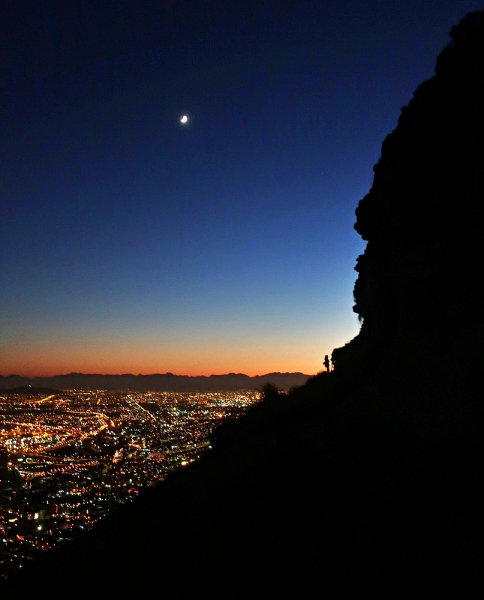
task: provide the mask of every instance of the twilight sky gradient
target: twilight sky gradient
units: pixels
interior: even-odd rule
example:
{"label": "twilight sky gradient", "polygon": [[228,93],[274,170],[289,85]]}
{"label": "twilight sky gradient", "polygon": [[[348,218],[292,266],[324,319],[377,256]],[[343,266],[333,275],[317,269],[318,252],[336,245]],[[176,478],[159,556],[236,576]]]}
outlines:
{"label": "twilight sky gradient", "polygon": [[[355,260],[364,244],[353,230],[355,205],[369,188],[383,138],[395,127],[401,107],[407,104],[416,86],[432,75],[436,56],[448,41],[448,32],[468,11],[482,9],[482,1],[233,1],[3,1],[0,16],[3,62],[2,79],[0,282],[0,374],[43,375],[68,372],[209,374],[236,371],[252,375],[272,371],[318,372],[324,355],[355,336],[359,328],[351,307]],[[191,125],[182,128],[177,119],[184,111],[191,115]]]}

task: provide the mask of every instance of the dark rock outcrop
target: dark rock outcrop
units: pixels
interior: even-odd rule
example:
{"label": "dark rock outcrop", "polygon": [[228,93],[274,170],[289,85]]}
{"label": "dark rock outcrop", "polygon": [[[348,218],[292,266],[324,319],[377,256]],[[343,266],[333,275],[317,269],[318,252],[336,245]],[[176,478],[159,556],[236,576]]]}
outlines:
{"label": "dark rock outcrop", "polygon": [[435,76],[420,86],[408,106],[403,108],[397,127],[384,141],[371,190],[359,203],[355,228],[368,243],[365,252],[357,261],[358,278],[354,288],[355,310],[362,321],[361,334],[345,347],[334,351],[333,358],[339,372],[369,371],[381,364],[399,366],[402,371],[430,372],[442,365],[442,375],[457,386],[483,371],[483,350],[484,319],[479,290],[482,285],[484,193],[484,28],[482,12],[469,15],[451,31],[452,42],[438,57]]}

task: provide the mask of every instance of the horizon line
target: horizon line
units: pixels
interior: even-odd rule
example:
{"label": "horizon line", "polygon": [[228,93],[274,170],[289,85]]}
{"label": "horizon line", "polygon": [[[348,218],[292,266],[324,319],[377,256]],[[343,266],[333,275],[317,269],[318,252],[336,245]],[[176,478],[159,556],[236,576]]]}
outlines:
{"label": "horizon line", "polygon": [[199,377],[221,377],[231,375],[245,376],[250,378],[261,377],[268,375],[279,374],[302,375],[309,377],[316,374],[308,374],[301,371],[272,371],[265,373],[253,375],[249,375],[241,372],[212,373],[207,375],[203,374],[199,375],[195,375],[179,374],[171,372],[159,373],[140,373],[136,374],[132,373],[86,373],[73,371],[66,373],[59,373],[52,375],[23,375],[16,373],[11,373],[7,375],[0,373],[0,377],[8,378],[9,377],[19,377],[29,379],[33,379],[57,377],[63,377],[75,375],[90,376],[117,377],[127,376],[136,377],[168,376],[196,378]]}

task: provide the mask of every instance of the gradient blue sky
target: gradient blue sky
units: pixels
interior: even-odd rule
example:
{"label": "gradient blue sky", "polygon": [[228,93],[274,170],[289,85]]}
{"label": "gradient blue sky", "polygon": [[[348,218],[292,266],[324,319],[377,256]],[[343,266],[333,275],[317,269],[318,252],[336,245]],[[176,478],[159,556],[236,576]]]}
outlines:
{"label": "gradient blue sky", "polygon": [[[378,160],[383,139],[395,127],[401,107],[408,103],[416,86],[432,75],[437,54],[448,42],[448,30],[468,12],[482,8],[482,2],[458,1],[197,2],[171,1],[2,1],[0,34],[3,44],[1,162],[1,303],[0,374],[44,375],[69,371],[201,374],[235,372],[301,371],[312,374],[322,368],[323,355],[357,335],[358,323],[352,311],[355,258],[365,247],[353,229],[355,206],[371,185],[373,164]],[[182,128],[177,119],[184,111],[191,115],[190,126]]]}

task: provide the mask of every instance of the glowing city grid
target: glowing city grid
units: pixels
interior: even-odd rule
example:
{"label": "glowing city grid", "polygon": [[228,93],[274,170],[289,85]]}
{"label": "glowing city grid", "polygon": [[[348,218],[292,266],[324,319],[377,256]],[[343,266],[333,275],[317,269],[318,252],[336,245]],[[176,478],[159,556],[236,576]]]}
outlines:
{"label": "glowing city grid", "polygon": [[28,560],[93,526],[118,504],[129,502],[143,490],[161,481],[171,472],[195,461],[210,448],[209,434],[225,419],[238,417],[261,397],[258,391],[218,392],[124,392],[100,390],[92,391],[73,390],[45,395],[32,393],[0,394],[0,564],[0,577],[22,568]]}

